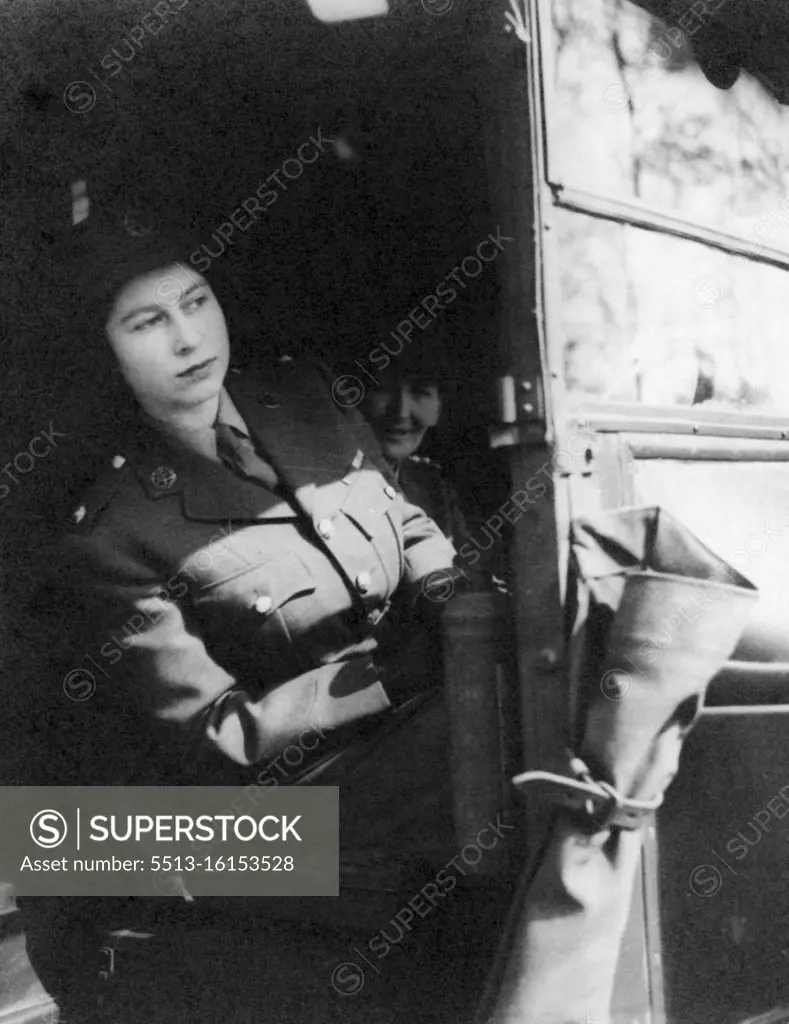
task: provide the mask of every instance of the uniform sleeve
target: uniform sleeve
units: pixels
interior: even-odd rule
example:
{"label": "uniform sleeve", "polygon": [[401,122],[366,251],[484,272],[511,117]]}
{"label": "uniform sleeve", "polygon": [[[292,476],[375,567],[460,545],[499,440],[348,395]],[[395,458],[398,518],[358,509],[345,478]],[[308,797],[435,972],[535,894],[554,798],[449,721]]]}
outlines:
{"label": "uniform sleeve", "polygon": [[419,507],[410,503],[402,496],[405,557],[405,567],[404,580],[406,584],[416,584],[431,573],[451,568],[455,557],[455,549],[452,543],[447,539],[433,520]]}
{"label": "uniform sleeve", "polygon": [[[402,517],[404,536],[405,557],[404,584],[418,589],[421,580],[433,573],[451,568],[455,557],[455,549],[436,524],[419,506],[410,503],[400,492],[398,499],[402,502]],[[348,374],[338,377],[327,363],[314,359],[310,364],[312,371],[321,378],[331,400],[349,426],[353,428],[368,456],[384,477],[395,483],[394,477],[382,456],[373,432],[358,408],[358,397],[350,404],[336,400],[338,395],[337,382],[347,378]],[[363,389],[364,383],[357,380],[356,389]]]}
{"label": "uniform sleeve", "polygon": [[124,553],[109,537],[73,536],[65,544],[63,567],[70,580],[74,617],[83,624],[80,633],[81,661],[96,681],[96,692],[91,702],[110,715],[113,724],[123,720],[156,737],[156,749],[166,749],[170,762],[218,753],[243,766],[272,758],[302,737],[318,733],[321,737],[342,726],[391,707],[372,651],[340,662],[319,666],[266,690],[266,680],[237,680],[210,655],[188,603],[177,591],[168,592],[155,570],[140,556]]}

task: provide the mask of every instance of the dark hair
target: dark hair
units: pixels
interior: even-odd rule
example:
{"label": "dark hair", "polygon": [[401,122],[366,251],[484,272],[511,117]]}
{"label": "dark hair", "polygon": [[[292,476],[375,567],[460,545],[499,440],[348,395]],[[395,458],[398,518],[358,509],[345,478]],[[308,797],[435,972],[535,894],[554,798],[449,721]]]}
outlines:
{"label": "dark hair", "polygon": [[462,376],[462,370],[457,357],[458,343],[467,327],[465,319],[445,310],[430,318],[426,314],[408,324],[404,322],[404,310],[419,310],[418,299],[409,300],[398,294],[381,297],[378,302],[358,311],[354,309],[352,318],[347,318],[336,338],[337,350],[328,354],[332,365],[338,371],[365,378],[367,387],[371,378],[408,379],[438,386],[444,397],[451,393]]}
{"label": "dark hair", "polygon": [[431,344],[418,338],[413,341],[412,349],[404,349],[400,355],[388,355],[389,362],[385,365],[371,369],[371,374],[382,382],[407,380],[419,385],[435,386],[444,400],[450,399],[456,385],[456,377],[447,354],[440,342]]}
{"label": "dark hair", "polygon": [[76,329],[70,337],[64,340],[69,349],[64,360],[68,362],[68,379],[64,382],[66,390],[63,401],[68,419],[76,425],[88,458],[93,462],[100,463],[106,456],[115,454],[140,422],[141,409],[137,400],[123,377],[116,358],[105,333],[105,325],[111,302],[88,303],[75,324]]}
{"label": "dark hair", "polygon": [[67,368],[67,404],[82,403],[86,432],[99,450],[113,447],[139,423],[140,409],[137,401],[123,378],[105,332],[105,326],[118,292],[136,277],[178,264],[189,270],[189,253],[194,250],[196,233],[188,216],[180,215],[178,221],[166,213],[151,211],[120,201],[92,206],[87,219],[69,230],[53,249],[56,273],[67,294],[66,304],[73,314],[69,329],[59,342],[67,349],[60,354],[57,363]]}

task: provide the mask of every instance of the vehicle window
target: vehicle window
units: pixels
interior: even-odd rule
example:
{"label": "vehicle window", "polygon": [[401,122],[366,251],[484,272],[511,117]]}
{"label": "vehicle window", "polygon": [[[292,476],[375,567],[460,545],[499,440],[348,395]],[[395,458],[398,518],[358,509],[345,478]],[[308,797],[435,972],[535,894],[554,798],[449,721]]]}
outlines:
{"label": "vehicle window", "polygon": [[544,45],[547,137],[547,175],[554,203],[546,214],[553,232],[560,337],[553,349],[571,399],[731,411],[783,416],[789,413],[783,314],[789,289],[789,197],[785,185],[789,151],[789,109],[779,106],[761,85],[744,73],[729,91],[713,88],[694,61],[690,41],[704,12],[687,19],[685,34],[667,27],[632,4],[564,0],[553,5]]}
{"label": "vehicle window", "polygon": [[[759,616],[770,615],[779,623],[785,618],[784,583],[782,567],[789,562],[789,514],[786,507],[789,494],[789,465],[766,462],[743,463],[658,460],[635,460],[635,485],[639,503],[660,505],[675,515],[715,551],[758,586],[760,594]],[[720,503],[725,503],[726,515],[719,515]]]}
{"label": "vehicle window", "polygon": [[789,214],[780,227],[763,223],[773,207],[783,204],[789,210],[785,181],[789,158],[789,109],[778,104],[756,81],[744,73],[730,90],[712,88],[693,58],[691,42],[721,2],[693,4],[683,20],[685,30],[669,27],[631,3],[611,3],[604,0],[561,0],[551,5],[554,69],[550,92],[550,179],[623,199],[635,199],[666,208],[693,221],[709,223],[728,232],[767,241],[789,251]]}
{"label": "vehicle window", "polygon": [[780,268],[731,256],[696,242],[555,208],[551,215],[557,228],[561,274],[561,328],[565,379],[571,398],[731,410],[764,414],[789,414],[789,377],[786,352],[786,322],[781,310],[789,299],[789,276]]}

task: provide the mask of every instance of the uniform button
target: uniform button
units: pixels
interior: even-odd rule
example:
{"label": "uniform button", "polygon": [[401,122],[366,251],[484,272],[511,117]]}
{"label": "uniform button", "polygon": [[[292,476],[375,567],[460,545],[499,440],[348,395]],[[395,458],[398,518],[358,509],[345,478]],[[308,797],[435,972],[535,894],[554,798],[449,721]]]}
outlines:
{"label": "uniform button", "polygon": [[86,505],[80,505],[75,511],[73,515],[74,522],[78,524],[82,522],[85,517],[87,513]]}
{"label": "uniform button", "polygon": [[112,467],[117,470],[121,469],[125,465],[126,461],[125,457],[121,455],[115,455],[112,459]]}
{"label": "uniform button", "polygon": [[393,499],[396,497],[396,493],[395,488],[390,485],[386,485],[384,488],[385,495],[391,499]]}
{"label": "uniform button", "polygon": [[330,519],[323,519],[318,524],[317,528],[320,535],[323,539],[328,539],[332,537],[335,531],[334,525]]}
{"label": "uniform button", "polygon": [[369,591],[371,584],[371,578],[369,572],[360,572],[355,579],[355,584],[356,588],[360,594],[364,594]]}
{"label": "uniform button", "polygon": [[261,614],[265,614],[269,612],[273,603],[272,598],[264,595],[257,598],[254,606],[256,611]]}

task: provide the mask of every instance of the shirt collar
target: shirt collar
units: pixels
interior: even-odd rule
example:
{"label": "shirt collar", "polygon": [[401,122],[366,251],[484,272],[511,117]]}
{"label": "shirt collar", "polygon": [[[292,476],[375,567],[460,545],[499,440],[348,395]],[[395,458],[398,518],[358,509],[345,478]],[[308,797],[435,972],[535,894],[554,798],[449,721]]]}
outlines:
{"label": "shirt collar", "polygon": [[224,387],[220,392],[217,416],[214,424],[192,429],[156,420],[145,414],[146,421],[170,441],[182,448],[207,458],[217,463],[221,461],[217,452],[215,426],[221,422],[229,425],[245,437],[249,438],[249,431],[242,417],[227,391]]}
{"label": "shirt collar", "polygon": [[245,437],[250,438],[249,430],[239,411],[226,389],[223,388],[220,394],[218,412],[214,427],[220,422],[229,425]]}

